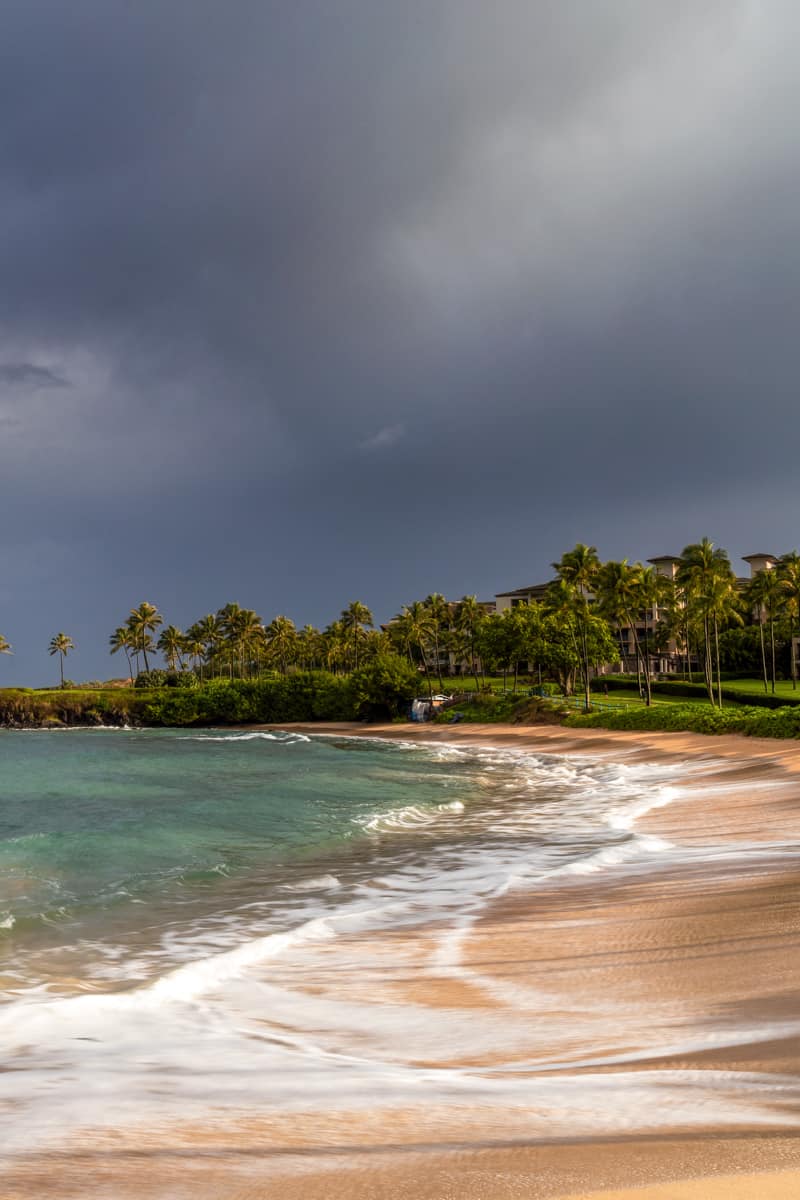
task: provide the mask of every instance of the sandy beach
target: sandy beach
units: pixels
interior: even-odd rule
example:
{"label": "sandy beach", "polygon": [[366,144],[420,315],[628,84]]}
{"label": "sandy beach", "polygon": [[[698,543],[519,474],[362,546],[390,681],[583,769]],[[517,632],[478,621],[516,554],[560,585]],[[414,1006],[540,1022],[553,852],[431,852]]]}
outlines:
{"label": "sandy beach", "polygon": [[[522,1074],[534,1085],[570,1086],[570,1112],[579,1112],[582,1083],[587,1088],[587,1113],[554,1133],[551,1114],[509,1102],[381,1103],[345,1112],[315,1110],[276,1117],[96,1133],[54,1152],[16,1160],[0,1191],[9,1200],[32,1196],[254,1200],[258,1197],[471,1200],[605,1196],[612,1200],[787,1200],[800,1192],[800,873],[788,848],[797,844],[800,821],[800,745],[759,740],[494,726],[291,726],[296,731],[508,748],[547,755],[605,757],[617,763],[663,762],[679,768],[676,796],[636,818],[636,833],[687,852],[679,864],[654,852],[645,869],[596,870],[559,876],[535,891],[512,887],[462,928],[396,928],[368,937],[348,933],[271,964],[271,978],[299,996],[349,1011],[368,1004],[380,1012],[408,1011],[410,1024],[402,1061],[434,1074],[478,1069],[500,1088]],[[362,1055],[387,1055],[380,1032],[363,1033]],[[596,1098],[606,1088],[616,1115],[605,1131]],[[449,1032],[440,1042],[424,1033],[445,1021]],[[342,1050],[332,1032],[324,1043],[330,1053]]]}

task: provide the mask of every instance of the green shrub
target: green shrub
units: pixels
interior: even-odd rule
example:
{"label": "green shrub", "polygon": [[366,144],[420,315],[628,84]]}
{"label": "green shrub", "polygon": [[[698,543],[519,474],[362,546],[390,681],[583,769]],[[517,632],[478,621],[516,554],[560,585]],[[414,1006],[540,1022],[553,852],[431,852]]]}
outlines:
{"label": "green shrub", "polygon": [[395,653],[387,652],[375,656],[351,675],[353,703],[358,716],[370,719],[391,718],[405,713],[418,692],[420,685],[419,673],[404,657]]}
{"label": "green shrub", "polygon": [[148,724],[170,726],[228,724],[309,722],[319,720],[353,720],[356,715],[351,679],[320,672],[299,672],[290,676],[248,680],[213,680],[203,685],[165,689],[152,696],[146,705],[145,718]]}
{"label": "green shrub", "polygon": [[433,719],[436,724],[451,724],[454,712],[461,713],[464,721],[471,723],[503,723],[511,721],[516,711],[528,701],[512,694],[502,695],[498,694],[472,693],[460,698],[457,704],[436,714]]}
{"label": "green shrub", "polygon": [[564,723],[569,727],[645,731],[686,731],[712,735],[731,733],[747,736],[782,738],[800,738],[800,709],[795,705],[786,705],[771,710],[756,706],[744,705],[720,709],[695,705],[685,706],[676,704],[650,707],[631,707],[623,710],[585,714],[571,714]]}

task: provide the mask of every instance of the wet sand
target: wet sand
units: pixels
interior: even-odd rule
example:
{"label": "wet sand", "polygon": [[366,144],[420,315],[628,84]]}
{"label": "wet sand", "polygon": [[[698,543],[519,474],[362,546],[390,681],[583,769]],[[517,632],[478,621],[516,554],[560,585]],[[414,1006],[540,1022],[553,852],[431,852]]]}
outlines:
{"label": "wet sand", "polygon": [[[784,848],[800,840],[800,744],[676,734],[644,735],[522,727],[340,726],[301,727],[309,731],[502,746],[555,754],[606,755],[622,761],[679,761],[699,790],[640,817],[635,828],[698,851],[689,864],[659,866],[657,858],[642,871],[569,876],[534,892],[510,891],[454,938],[448,929],[395,929],[380,937],[344,936],[270,968],[279,981],[332,1004],[364,1003],[434,1013],[466,1035],[442,1037],[441,1047],[409,1037],[403,1060],[433,1071],[482,1066],[502,1081],[520,1070],[536,1078],[604,1079],[631,1095],[628,1125],[565,1127],[554,1137],[551,1114],[524,1108],[461,1103],[400,1108],[374,1105],[367,1111],[302,1113],[291,1116],[91,1134],[57,1152],[19,1160],[0,1182],[0,1196],[12,1200],[36,1196],[248,1200],[279,1196],[284,1200],[456,1200],[605,1196],[609,1200],[787,1200],[800,1192],[800,870]],[[652,1112],[637,1106],[636,1079],[652,1080],[657,1072],[663,1098]],[[746,861],[702,850],[743,842],[764,844],[765,852]],[[386,1054],[386,1046],[365,1041],[364,1053]],[[696,1122],[697,1103],[707,1106],[707,1120]]]}

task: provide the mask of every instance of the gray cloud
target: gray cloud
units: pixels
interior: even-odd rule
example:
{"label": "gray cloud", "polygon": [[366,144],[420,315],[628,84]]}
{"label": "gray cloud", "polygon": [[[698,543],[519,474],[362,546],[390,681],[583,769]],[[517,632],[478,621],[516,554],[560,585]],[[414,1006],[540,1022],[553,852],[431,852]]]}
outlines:
{"label": "gray cloud", "polygon": [[[82,647],[76,673],[103,673],[105,631],[146,595],[180,623],[229,599],[322,622],[358,594],[381,614],[429,590],[490,592],[535,577],[577,537],[629,557],[675,548],[706,532],[742,554],[764,540],[778,549],[796,544],[792,494],[798,438],[796,331],[800,277],[797,197],[800,169],[793,126],[799,87],[793,59],[800,13],[788,0],[758,6],[749,0],[598,0],[594,3],[462,0],[215,1],[15,0],[5,6],[0,58],[0,276],[1,386],[26,395],[10,412],[0,395],[0,495],[4,568],[0,629],[18,648],[12,669],[21,681],[48,670],[43,647],[56,628],[71,631]],[[55,411],[46,388],[66,380]]]}
{"label": "gray cloud", "polygon": [[48,368],[27,362],[0,362],[0,385],[22,386],[32,388],[57,388],[69,386],[68,380]]}

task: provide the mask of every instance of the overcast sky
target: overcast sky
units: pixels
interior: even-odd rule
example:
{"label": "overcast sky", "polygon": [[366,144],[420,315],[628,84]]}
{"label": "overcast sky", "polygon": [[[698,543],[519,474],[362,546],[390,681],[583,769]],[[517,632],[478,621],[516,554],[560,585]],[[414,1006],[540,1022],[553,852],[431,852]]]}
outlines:
{"label": "overcast sky", "polygon": [[733,556],[800,546],[797,464],[800,453],[800,73],[800,7],[795,0],[143,0],[2,0],[0,7],[0,627],[16,654],[0,660],[0,682],[43,684],[58,674],[45,646],[62,629],[79,645],[66,670],[75,679],[106,677],[120,668],[107,654],[108,634],[145,598],[181,627],[228,601],[323,626],[356,597],[383,619],[431,590],[482,597],[549,577],[549,563],[578,540],[594,543],[603,557],[649,558],[708,535]]}

